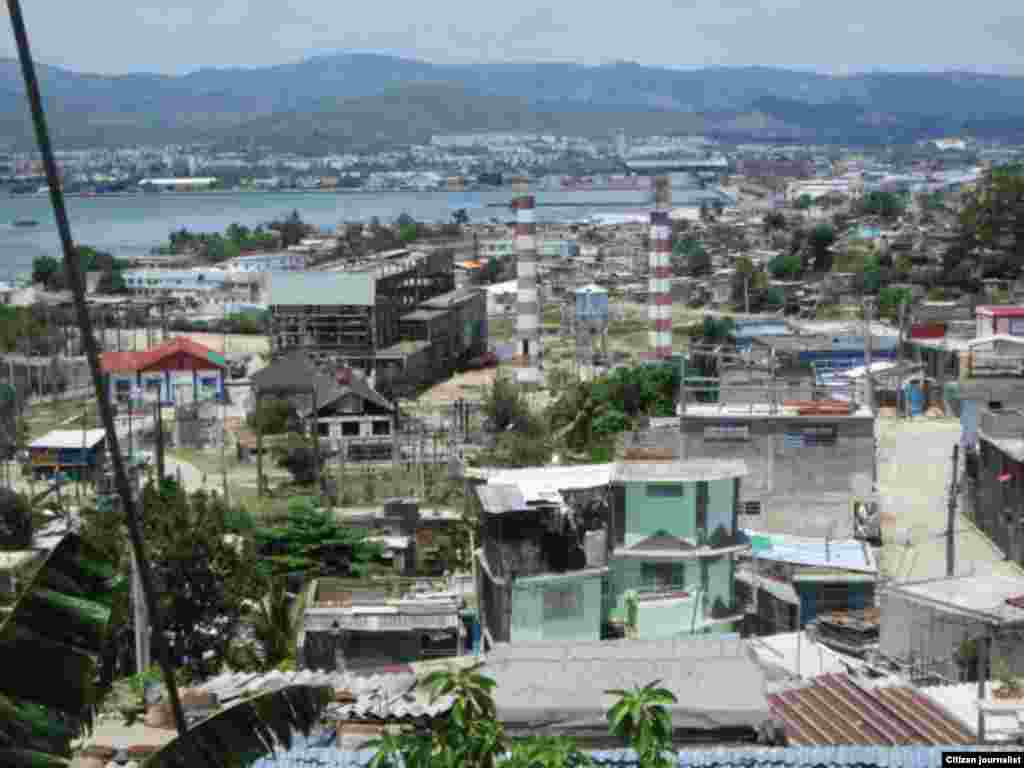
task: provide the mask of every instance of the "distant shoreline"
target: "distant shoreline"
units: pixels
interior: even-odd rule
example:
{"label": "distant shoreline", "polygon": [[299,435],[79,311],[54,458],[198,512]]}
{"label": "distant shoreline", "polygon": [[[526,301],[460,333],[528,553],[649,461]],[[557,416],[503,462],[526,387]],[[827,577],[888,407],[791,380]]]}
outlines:
{"label": "distant shoreline", "polygon": [[[448,190],[418,190],[396,189],[377,190],[357,189],[288,189],[269,190],[235,189],[192,191],[132,192],[91,193],[65,192],[63,197],[70,198],[99,199],[104,198],[155,198],[167,196],[180,197],[195,197],[250,194],[264,196],[306,194],[334,194],[338,195],[353,194],[379,195],[384,194],[423,194],[427,195],[446,194]],[[5,193],[4,199],[47,199],[49,194],[27,193],[23,194]],[[483,192],[499,192],[504,188],[485,188],[478,190],[468,190]]]}

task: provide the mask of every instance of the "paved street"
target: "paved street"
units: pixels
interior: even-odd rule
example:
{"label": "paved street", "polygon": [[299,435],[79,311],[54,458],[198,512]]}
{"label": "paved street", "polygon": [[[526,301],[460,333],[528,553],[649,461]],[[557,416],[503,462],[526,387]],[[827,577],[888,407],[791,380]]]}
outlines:
{"label": "paved street", "polygon": [[[879,484],[882,497],[884,546],[882,556],[883,569],[889,577],[904,580],[918,580],[945,576],[945,537],[947,514],[947,491],[951,478],[951,455],[960,433],[959,421],[949,419],[938,420],[918,418],[912,420],[880,419],[880,449]],[[1017,566],[1004,560],[1002,554],[962,514],[958,514],[956,545],[957,574],[983,573],[991,568],[1000,573],[1022,575]]]}

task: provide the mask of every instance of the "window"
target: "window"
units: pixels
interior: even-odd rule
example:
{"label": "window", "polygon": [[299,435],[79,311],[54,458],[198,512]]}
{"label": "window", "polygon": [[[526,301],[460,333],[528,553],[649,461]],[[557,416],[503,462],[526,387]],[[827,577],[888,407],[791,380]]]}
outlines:
{"label": "window", "polygon": [[343,437],[357,437],[360,433],[360,426],[359,422],[349,421],[341,423],[341,433]]}
{"label": "window", "polygon": [[748,424],[722,424],[720,425],[705,426],[704,431],[704,440],[707,442],[745,442],[750,440],[750,429]]}
{"label": "window", "polygon": [[739,513],[743,515],[753,516],[757,516],[761,515],[761,501],[746,501],[741,503],[739,509]]}
{"label": "window", "polygon": [[390,422],[386,421],[373,421],[372,427],[373,435],[378,436],[385,436],[390,435]]}
{"label": "window", "polygon": [[543,615],[545,620],[553,620],[577,618],[583,616],[583,608],[582,585],[573,585],[565,587],[549,588],[544,593]]}
{"label": "window", "polygon": [[791,448],[806,448],[811,447],[834,446],[837,441],[837,428],[833,426],[815,426],[787,430],[784,439],[785,446]]}
{"label": "window", "polygon": [[849,588],[847,584],[822,584],[820,587],[820,604],[819,613],[835,610],[844,610],[848,607],[849,595]]}
{"label": "window", "polygon": [[707,524],[707,514],[709,490],[707,481],[698,481],[696,485],[696,527],[700,530],[706,530]]}
{"label": "window", "polygon": [[683,580],[682,566],[671,563],[643,563],[642,568],[642,583],[644,588],[662,591],[670,590],[677,587],[681,588]]}
{"label": "window", "polygon": [[683,488],[682,484],[676,483],[648,483],[646,486],[646,495],[650,498],[682,498],[683,494]]}
{"label": "window", "polygon": [[329,431],[330,427],[329,423],[318,422],[318,434],[325,437],[329,436]]}

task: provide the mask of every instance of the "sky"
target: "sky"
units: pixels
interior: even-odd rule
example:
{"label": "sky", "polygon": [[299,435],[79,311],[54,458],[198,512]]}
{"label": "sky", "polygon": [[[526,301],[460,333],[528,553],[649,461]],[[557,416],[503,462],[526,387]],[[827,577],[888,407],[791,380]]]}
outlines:
{"label": "sky", "polygon": [[[615,6],[605,0],[519,0],[497,3],[492,0],[393,0],[383,3],[324,0],[178,0],[103,0],[94,4],[56,0],[23,0],[23,11],[36,60],[82,72],[114,74],[133,72],[180,74],[206,67],[256,67],[290,62],[333,51],[374,51],[444,63],[515,61],[569,61],[591,65],[628,60],[652,66],[681,67],[768,65],[838,74],[879,70],[952,70],[1024,75],[1024,20],[1019,0],[987,0],[969,8],[921,0],[651,0]],[[3,55],[15,55],[10,32],[3,39]]]}

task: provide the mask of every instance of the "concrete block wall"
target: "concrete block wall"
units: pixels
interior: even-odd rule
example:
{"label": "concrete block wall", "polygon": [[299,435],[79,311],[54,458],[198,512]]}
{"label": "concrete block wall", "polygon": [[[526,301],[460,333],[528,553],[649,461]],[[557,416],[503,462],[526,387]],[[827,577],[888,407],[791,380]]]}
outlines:
{"label": "concrete block wall", "polygon": [[[981,439],[979,445],[977,479],[967,483],[965,491],[965,510],[975,523],[993,542],[1008,559],[1015,558],[1024,565],[1024,529],[1020,526],[1024,517],[1024,467],[1001,452],[987,440]],[[1009,480],[1002,482],[999,478],[1005,474],[1011,475]]]}
{"label": "concrete block wall", "polygon": [[[761,501],[761,514],[756,516],[740,515],[739,526],[774,532],[801,535],[825,535],[830,524],[835,536],[852,534],[852,501],[871,488],[876,456],[874,425],[871,418],[828,420],[788,417],[723,418],[683,417],[682,424],[684,458],[715,458],[744,460],[749,473],[741,482],[740,502]],[[830,424],[838,427],[835,445],[800,447],[787,444],[786,431]],[[750,439],[743,441],[724,441],[704,440],[705,426],[747,425]]]}
{"label": "concrete block wall", "polygon": [[[929,606],[910,599],[896,592],[884,592],[880,595],[881,623],[879,650],[883,655],[905,663],[913,657],[925,661],[933,672],[955,680],[960,679],[961,670],[952,657],[965,639],[982,635],[986,629],[982,623],[960,614],[948,613],[940,607]],[[1024,644],[1012,633],[993,642],[991,660],[1003,658],[1015,674],[1024,674]]]}

